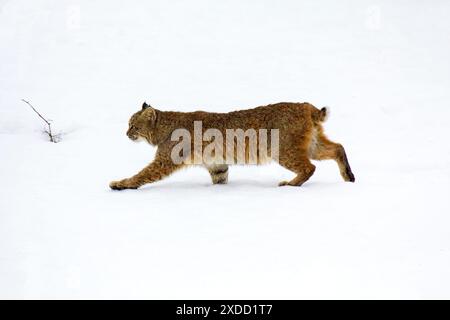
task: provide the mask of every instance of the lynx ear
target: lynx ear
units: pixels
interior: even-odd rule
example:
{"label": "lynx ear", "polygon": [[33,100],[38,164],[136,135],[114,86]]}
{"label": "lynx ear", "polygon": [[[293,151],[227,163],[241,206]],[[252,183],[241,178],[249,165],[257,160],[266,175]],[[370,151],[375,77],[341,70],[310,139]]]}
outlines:
{"label": "lynx ear", "polygon": [[152,106],[150,106],[150,105],[145,102],[144,102],[142,106],[142,110],[146,109]]}
{"label": "lynx ear", "polygon": [[155,121],[156,117],[156,113],[155,109],[153,109],[150,105],[146,105],[146,107],[143,106],[143,110],[142,114],[146,119],[152,123]]}

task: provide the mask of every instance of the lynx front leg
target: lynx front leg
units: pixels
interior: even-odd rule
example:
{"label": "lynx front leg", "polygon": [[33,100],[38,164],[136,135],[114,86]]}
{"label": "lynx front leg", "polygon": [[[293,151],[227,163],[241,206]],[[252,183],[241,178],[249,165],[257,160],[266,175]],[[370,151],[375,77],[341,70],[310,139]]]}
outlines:
{"label": "lynx front leg", "polygon": [[118,181],[114,181],[110,183],[110,188],[114,190],[135,189],[140,187],[145,184],[152,183],[160,180],[168,176],[178,169],[182,167],[182,164],[174,164],[170,158],[160,157],[156,157],[155,160],[137,174],[130,178],[125,179]]}
{"label": "lynx front leg", "polygon": [[228,181],[228,165],[224,164],[220,164],[222,165],[215,165],[207,166],[207,168],[211,176],[213,184],[226,184]]}

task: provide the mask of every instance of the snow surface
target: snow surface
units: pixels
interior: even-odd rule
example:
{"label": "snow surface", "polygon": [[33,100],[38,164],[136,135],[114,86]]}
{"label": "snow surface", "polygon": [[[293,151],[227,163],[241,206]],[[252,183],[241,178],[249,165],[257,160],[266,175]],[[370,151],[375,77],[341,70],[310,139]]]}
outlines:
{"label": "snow surface", "polygon": [[[450,132],[450,3],[446,1],[206,1],[114,1],[0,0],[0,289],[0,298],[235,298],[269,299],[276,298],[450,298],[450,150],[448,140]],[[228,111],[282,101],[308,101],[318,106],[331,105],[331,116],[325,127],[331,138],[345,145],[357,182],[353,184],[342,182],[334,162],[320,162],[312,179],[301,188],[277,187],[277,183],[294,175],[276,164],[260,167],[231,167],[228,185],[212,186],[206,169],[191,168],[139,190],[116,192],[109,190],[108,182],[134,174],[153,159],[155,148],[130,142],[125,134],[128,119],[144,100],[163,110]],[[55,130],[65,133],[59,144],[49,143],[41,132],[45,126],[20,99],[25,98],[54,122]]]}

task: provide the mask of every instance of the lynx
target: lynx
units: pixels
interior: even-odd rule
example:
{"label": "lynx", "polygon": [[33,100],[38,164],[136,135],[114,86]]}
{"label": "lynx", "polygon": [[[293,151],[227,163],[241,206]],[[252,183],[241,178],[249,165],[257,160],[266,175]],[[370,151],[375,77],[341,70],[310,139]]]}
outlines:
{"label": "lynx", "polygon": [[[337,162],[342,177],[345,181],[354,182],[355,178],[350,167],[343,145],[331,141],[325,136],[322,124],[330,114],[327,108],[318,109],[309,103],[279,103],[226,113],[213,113],[200,111],[192,112],[183,112],[161,111],[152,107],[144,102],[140,111],[133,114],[129,121],[127,135],[132,141],[145,140],[150,144],[157,147],[155,158],[151,163],[134,176],[118,181],[111,182],[109,187],[115,190],[136,189],[146,184],[158,181],[186,166],[198,164],[198,159],[202,159],[203,154],[199,154],[198,148],[195,144],[195,139],[189,140],[190,151],[175,152],[182,158],[183,162],[173,161],[174,148],[179,147],[180,140],[174,139],[174,134],[177,129],[183,129],[193,137],[197,134],[194,123],[201,122],[201,134],[207,133],[208,129],[214,129],[216,133],[226,136],[229,129],[241,130],[241,132],[248,132],[252,130],[263,132],[276,130],[278,134],[278,141],[271,139],[265,143],[268,152],[261,152],[261,148],[252,151],[256,157],[256,164],[263,164],[275,160],[282,166],[296,174],[292,180],[280,182],[278,186],[300,186],[310,178],[315,171],[315,167],[310,160],[322,160],[331,159]],[[232,159],[237,161],[239,149],[234,150],[238,143],[235,138],[230,144],[221,141],[218,150],[212,153],[213,157],[209,161],[201,160],[201,164],[209,171],[213,184],[225,184],[228,180],[228,168],[230,163],[225,161],[223,151],[231,146],[233,147]],[[244,163],[250,163],[251,153],[250,139],[246,136],[243,141],[244,153]],[[211,141],[202,137],[200,150],[206,149]],[[278,148],[276,158],[273,148],[276,141]],[[257,141],[258,146],[262,146],[262,141]]]}

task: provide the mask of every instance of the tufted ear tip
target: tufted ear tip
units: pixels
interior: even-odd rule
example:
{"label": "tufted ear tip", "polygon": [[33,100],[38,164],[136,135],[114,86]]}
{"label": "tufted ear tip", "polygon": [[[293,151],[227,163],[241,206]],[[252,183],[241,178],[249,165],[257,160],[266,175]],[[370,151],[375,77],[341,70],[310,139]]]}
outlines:
{"label": "tufted ear tip", "polygon": [[145,101],[142,106],[142,110],[143,110],[150,107],[150,105],[148,105]]}

